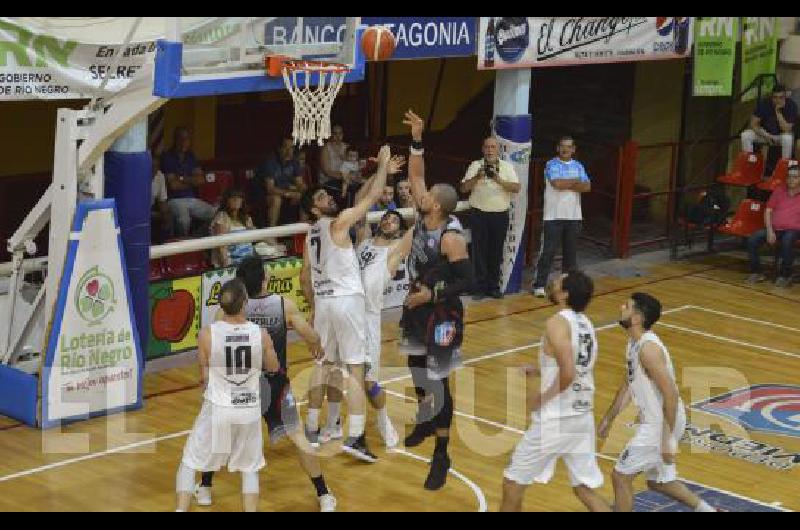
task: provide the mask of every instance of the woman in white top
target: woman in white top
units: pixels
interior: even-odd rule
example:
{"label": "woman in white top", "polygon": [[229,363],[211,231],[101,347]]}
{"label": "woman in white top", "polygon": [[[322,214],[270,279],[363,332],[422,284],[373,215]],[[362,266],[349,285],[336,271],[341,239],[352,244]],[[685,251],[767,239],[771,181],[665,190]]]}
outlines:
{"label": "woman in white top", "polygon": [[[237,188],[229,188],[223,195],[219,209],[212,221],[211,228],[212,235],[219,235],[246,230],[255,228],[251,218],[246,212],[243,191]],[[246,257],[254,255],[254,249],[252,243],[242,243],[223,246],[212,250],[212,265],[217,268],[235,266]]]}

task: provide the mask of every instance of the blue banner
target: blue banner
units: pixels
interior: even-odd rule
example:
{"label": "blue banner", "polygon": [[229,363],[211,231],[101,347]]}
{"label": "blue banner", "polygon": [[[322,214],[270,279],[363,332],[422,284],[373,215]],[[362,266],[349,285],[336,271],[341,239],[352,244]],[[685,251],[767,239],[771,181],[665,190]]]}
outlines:
{"label": "blue banner", "polygon": [[476,54],[476,35],[477,17],[362,17],[362,24],[369,26],[385,26],[395,35],[397,46],[392,59],[414,59],[470,56]]}
{"label": "blue banner", "polygon": [[[417,59],[466,56],[476,55],[476,29],[478,22],[477,17],[361,17],[362,27],[375,26],[383,26],[391,30],[396,39],[397,47],[391,59]],[[344,34],[346,17],[303,17],[303,43],[324,43],[341,42]],[[278,17],[265,25],[265,45],[282,45],[296,43],[300,40],[297,29],[297,17]]]}

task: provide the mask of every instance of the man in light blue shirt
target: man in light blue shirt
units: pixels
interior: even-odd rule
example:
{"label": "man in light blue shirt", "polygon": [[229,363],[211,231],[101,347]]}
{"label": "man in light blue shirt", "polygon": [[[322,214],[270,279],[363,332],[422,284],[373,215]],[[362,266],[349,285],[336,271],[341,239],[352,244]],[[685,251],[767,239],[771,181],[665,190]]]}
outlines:
{"label": "man in light blue shirt", "polygon": [[558,157],[552,159],[546,164],[544,174],[546,179],[544,197],[542,243],[540,254],[536,269],[533,287],[533,294],[538,297],[545,297],[545,289],[552,264],[558,246],[562,245],[562,271],[567,272],[577,267],[577,238],[581,228],[582,218],[580,194],[591,191],[590,180],[582,164],[573,158],[576,149],[574,139],[567,136],[560,138],[557,149]]}

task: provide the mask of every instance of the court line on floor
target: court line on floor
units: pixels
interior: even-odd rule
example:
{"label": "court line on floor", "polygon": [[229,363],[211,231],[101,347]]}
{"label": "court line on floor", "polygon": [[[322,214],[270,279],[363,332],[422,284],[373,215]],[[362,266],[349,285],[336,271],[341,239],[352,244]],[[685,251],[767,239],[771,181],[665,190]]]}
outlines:
{"label": "court line on floor", "polygon": [[[13,474],[0,477],[0,483],[10,480],[65,466],[71,464],[125,451],[130,449],[157,442],[187,435],[191,432],[190,429],[134,443],[79,457],[73,458],[18,472]],[[495,352],[463,361],[465,365],[536,347],[540,346],[540,341],[508,349],[500,352]],[[383,385],[411,378],[410,373],[380,382]],[[689,306],[685,306],[669,309],[662,313],[667,314],[684,310]],[[595,330],[600,331],[618,326],[615,322],[600,327]],[[308,399],[297,403],[298,406],[307,405]]]}
{"label": "court line on floor", "polygon": [[[681,481],[687,482],[700,487],[720,491],[737,498],[755,503],[763,506],[777,509],[788,512],[793,511],[781,506],[781,503],[777,501],[770,503],[758,500],[720,488],[695,481],[690,480],[683,477],[679,477]],[[491,420],[470,414],[455,410],[453,414],[463,417],[520,435],[524,435],[525,431]],[[388,394],[411,402],[415,401],[415,399],[396,392],[385,389]],[[596,457],[607,461],[616,462],[616,458],[597,452]]]}
{"label": "court line on floor", "polygon": [[693,305],[687,306],[692,309],[696,309],[718,315],[737,319],[749,322],[756,323],[786,330],[800,333],[800,329],[787,326],[773,322],[756,319],[740,315],[717,310],[701,306]]}
{"label": "court line on floor", "polygon": [[693,334],[715,339],[725,342],[769,352],[795,358],[800,358],[800,354],[789,352],[755,344],[709,333],[691,328],[660,322],[657,325],[678,330]]}
{"label": "court line on floor", "polygon": [[[473,492],[478,500],[478,512],[488,512],[488,504],[485,495],[480,487],[464,475],[451,467],[448,471],[467,485]],[[390,453],[394,453],[401,454],[426,463],[430,463],[430,459],[417,455],[401,448],[395,448],[390,450]]]}

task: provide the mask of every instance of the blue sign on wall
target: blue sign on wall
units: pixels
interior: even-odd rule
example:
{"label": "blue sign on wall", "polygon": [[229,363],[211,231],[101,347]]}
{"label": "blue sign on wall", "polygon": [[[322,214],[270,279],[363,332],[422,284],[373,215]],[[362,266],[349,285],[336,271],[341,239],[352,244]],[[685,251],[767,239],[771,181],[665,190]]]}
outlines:
{"label": "blue sign on wall", "polygon": [[[362,26],[385,26],[395,35],[397,46],[392,59],[416,59],[467,56],[476,55],[476,29],[478,21],[477,17],[361,17]],[[303,17],[303,41],[309,43],[324,43],[341,42],[345,27],[345,17]],[[297,17],[278,17],[265,25],[265,45],[298,43]]]}
{"label": "blue sign on wall", "polygon": [[469,56],[476,54],[476,37],[477,17],[362,17],[362,24],[372,26],[378,25],[385,26],[392,31],[398,44],[392,59],[412,59]]}

